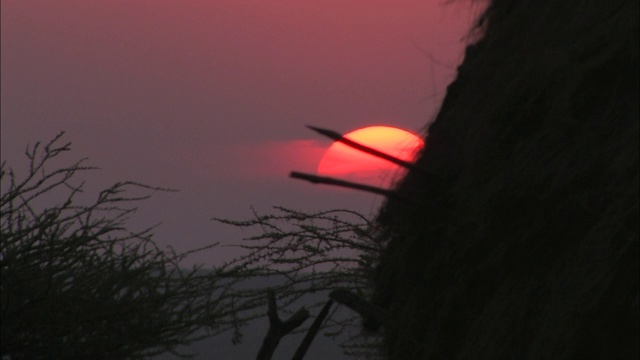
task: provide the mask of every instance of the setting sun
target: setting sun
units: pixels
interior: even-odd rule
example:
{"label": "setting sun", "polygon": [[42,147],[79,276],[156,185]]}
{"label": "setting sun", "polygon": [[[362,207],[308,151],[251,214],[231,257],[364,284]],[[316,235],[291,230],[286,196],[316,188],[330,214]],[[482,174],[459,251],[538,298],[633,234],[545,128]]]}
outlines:
{"label": "setting sun", "polygon": [[[318,170],[319,174],[378,185],[387,183],[400,167],[390,162],[352,148],[340,142],[334,142],[327,150],[319,163]],[[414,133],[394,127],[384,126],[371,126],[347,133],[343,137],[393,156],[402,160],[411,162],[423,145],[422,139]]]}

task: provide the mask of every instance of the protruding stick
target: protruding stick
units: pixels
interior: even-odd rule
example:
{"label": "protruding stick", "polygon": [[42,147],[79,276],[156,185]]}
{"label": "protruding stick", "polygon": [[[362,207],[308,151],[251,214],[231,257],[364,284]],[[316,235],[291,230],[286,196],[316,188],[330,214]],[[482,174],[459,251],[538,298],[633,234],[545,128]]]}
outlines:
{"label": "protruding stick", "polygon": [[381,324],[387,325],[391,323],[391,318],[388,311],[368,302],[359,296],[345,289],[337,289],[332,291],[329,295],[330,298],[335,301],[346,306],[359,314],[364,318],[372,319]]}
{"label": "protruding stick", "polygon": [[336,141],[343,143],[348,146],[358,150],[388,161],[401,166],[405,168],[419,172],[423,174],[427,174],[425,170],[411,163],[367,146],[354,141],[347,138],[337,132],[308,125],[306,127],[318,133]]}
{"label": "protruding stick", "polygon": [[301,360],[303,359],[311,344],[317,334],[333,303],[330,299],[324,306],[320,312],[317,316],[301,343],[293,357],[292,360]]}
{"label": "protruding stick", "polygon": [[300,179],[306,180],[315,184],[325,184],[338,186],[348,188],[360,190],[381,195],[388,196],[386,197],[397,196],[394,192],[387,189],[341,180],[328,177],[324,177],[315,175],[297,172],[290,172],[290,177]]}

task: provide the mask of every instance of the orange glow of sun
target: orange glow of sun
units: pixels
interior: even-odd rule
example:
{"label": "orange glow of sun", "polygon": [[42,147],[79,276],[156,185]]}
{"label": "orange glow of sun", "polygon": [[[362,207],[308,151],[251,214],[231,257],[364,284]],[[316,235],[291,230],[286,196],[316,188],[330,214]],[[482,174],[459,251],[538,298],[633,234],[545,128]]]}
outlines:
{"label": "orange glow of sun", "polygon": [[[327,150],[320,161],[317,170],[319,174],[378,186],[389,185],[392,175],[397,175],[402,168],[395,164],[352,148],[339,142],[334,142]],[[422,139],[414,133],[394,127],[386,126],[370,126],[347,133],[346,138],[396,157],[406,161],[412,162],[417,154],[424,144]]]}

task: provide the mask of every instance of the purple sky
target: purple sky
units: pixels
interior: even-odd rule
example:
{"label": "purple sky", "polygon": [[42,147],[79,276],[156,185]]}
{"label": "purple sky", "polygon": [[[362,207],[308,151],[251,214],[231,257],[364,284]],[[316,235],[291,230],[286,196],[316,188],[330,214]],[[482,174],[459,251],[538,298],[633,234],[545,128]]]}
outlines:
{"label": "purple sky", "polygon": [[[178,1],[81,0],[5,1],[1,3],[2,98],[1,127],[2,159],[17,166],[27,143],[51,138],[62,129],[67,131],[66,139],[74,144],[68,161],[83,157],[103,169],[87,181],[101,187],[128,179],[159,186],[178,188],[180,193],[162,193],[143,204],[129,225],[137,229],[160,222],[164,223],[155,232],[158,243],[185,250],[218,240],[227,245],[251,234],[209,221],[210,217],[243,218],[250,216],[252,206],[264,214],[275,204],[308,211],[345,207],[372,215],[381,201],[376,196],[309,184],[287,178],[290,170],[313,172],[329,142],[304,128],[305,123],[347,133],[363,126],[385,124],[419,132],[430,121],[463,53],[464,39],[476,7],[465,0],[443,7],[443,1],[313,1],[281,0],[259,1],[218,0]],[[198,255],[193,261],[215,263],[234,252],[227,248]]]}

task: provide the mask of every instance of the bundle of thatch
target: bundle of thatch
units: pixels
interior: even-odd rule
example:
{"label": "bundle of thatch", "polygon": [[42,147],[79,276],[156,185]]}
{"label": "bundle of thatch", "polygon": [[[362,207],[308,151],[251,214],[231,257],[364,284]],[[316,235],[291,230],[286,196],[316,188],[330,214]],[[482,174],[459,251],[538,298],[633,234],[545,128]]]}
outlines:
{"label": "bundle of thatch", "polygon": [[416,201],[388,200],[378,217],[388,243],[377,273],[374,302],[391,312],[393,320],[381,327],[391,359],[547,359],[638,358],[639,334],[638,296],[639,240],[638,196],[639,138],[639,14],[637,0],[493,0],[478,23],[476,40],[469,48],[433,125],[429,128],[424,151],[416,163],[434,176],[410,172],[397,188],[398,194]]}

